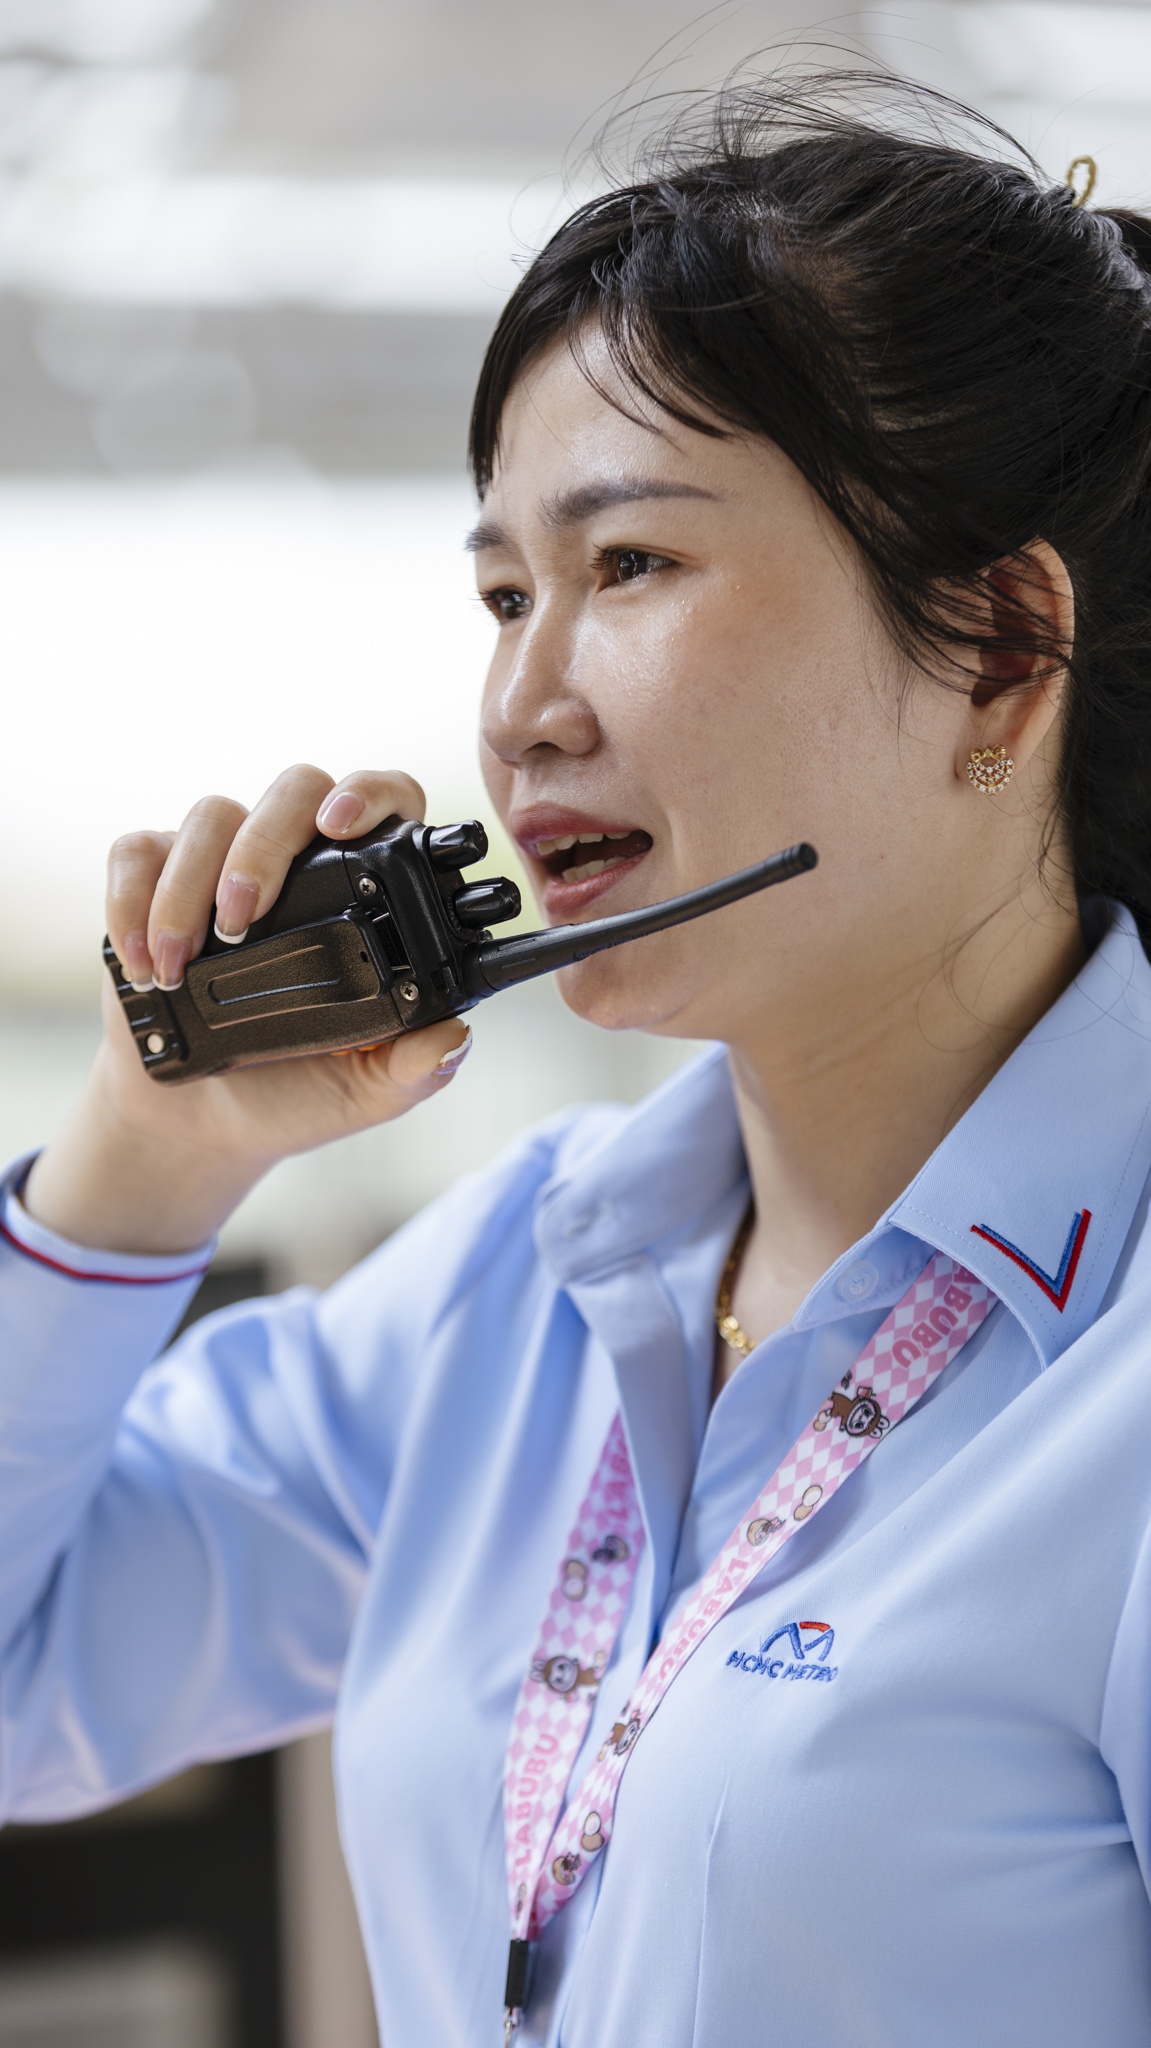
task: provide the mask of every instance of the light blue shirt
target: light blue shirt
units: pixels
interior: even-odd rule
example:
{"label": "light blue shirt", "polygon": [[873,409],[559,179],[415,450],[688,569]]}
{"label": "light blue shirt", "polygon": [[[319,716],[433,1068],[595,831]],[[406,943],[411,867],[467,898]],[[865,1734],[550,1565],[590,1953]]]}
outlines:
{"label": "light blue shirt", "polygon": [[[1123,912],[1086,967],[875,1228],[822,1278],[788,1327],[761,1345],[710,1407],[715,1287],[748,1194],[723,1054],[709,1052],[636,1110],[584,1110],[544,1127],[436,1204],[322,1298],[304,1291],[223,1311],[151,1365],[193,1287],[162,1264],[79,1253],[28,1220],[9,1191],[0,1256],[0,1604],[3,1812],[26,1821],[84,1812],[201,1758],[279,1742],[334,1716],[344,1834],[388,2048],[497,2048],[508,1935],[500,1782],[513,1705],[553,1574],[613,1411],[622,1407],[650,1540],[580,1765],[600,1746],[655,1638],[796,1436],[934,1247],[950,1252],[990,1284],[1001,1303],[921,1405],[758,1579],[691,1659],[633,1752],[607,1856],[541,1941],[523,2042],[567,2048],[1019,2048],[1146,2048],[1151,2038],[1151,1309],[1151,969]],[[810,1662],[835,1677],[799,1683]]]}

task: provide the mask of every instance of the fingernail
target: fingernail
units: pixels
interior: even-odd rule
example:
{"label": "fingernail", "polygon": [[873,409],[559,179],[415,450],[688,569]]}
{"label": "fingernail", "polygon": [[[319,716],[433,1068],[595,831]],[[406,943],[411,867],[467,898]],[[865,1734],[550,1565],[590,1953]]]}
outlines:
{"label": "fingernail", "polygon": [[157,936],[153,952],[153,966],[155,986],[164,991],[170,991],[180,986],[191,951],[191,941],[184,935],[168,932],[160,932]]}
{"label": "fingernail", "polygon": [[465,1038],[462,1043],[447,1054],[438,1062],[433,1072],[435,1076],[447,1078],[454,1074],[471,1050],[472,1042],[471,1027],[467,1025]]}
{"label": "fingernail", "polygon": [[121,948],[121,963],[135,992],[142,993],[150,992],[154,986],[151,961],[145,932],[141,930],[125,934]]}
{"label": "fingernail", "polygon": [[364,809],[364,801],[352,791],[345,790],[334,794],[327,799],[318,814],[317,823],[321,830],[331,835],[347,833],[360,817]]}
{"label": "fingernail", "polygon": [[229,874],[221,884],[217,896],[215,923],[214,927],[217,937],[228,943],[237,944],[245,937],[255,911],[259,896],[259,884],[239,874]]}

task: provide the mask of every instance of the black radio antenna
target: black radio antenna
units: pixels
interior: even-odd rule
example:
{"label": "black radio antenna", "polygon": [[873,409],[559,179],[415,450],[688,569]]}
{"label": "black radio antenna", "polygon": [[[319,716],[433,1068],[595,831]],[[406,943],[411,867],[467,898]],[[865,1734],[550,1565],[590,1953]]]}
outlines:
{"label": "black radio antenna", "polygon": [[678,925],[814,868],[819,858],[814,847],[804,841],[736,873],[675,898],[629,912],[482,944],[468,955],[465,972],[472,996],[483,996],[571,964],[628,941]]}

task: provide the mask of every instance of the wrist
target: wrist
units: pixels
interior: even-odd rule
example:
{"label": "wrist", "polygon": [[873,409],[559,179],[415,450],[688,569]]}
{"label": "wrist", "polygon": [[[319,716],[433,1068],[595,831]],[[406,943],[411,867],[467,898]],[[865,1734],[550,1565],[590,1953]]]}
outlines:
{"label": "wrist", "polygon": [[130,1256],[179,1256],[196,1249],[211,1237],[273,1161],[229,1152],[162,1129],[143,1128],[122,1113],[108,1089],[102,1087],[99,1060],[84,1095],[56,1139],[34,1161],[19,1197],[33,1220],[75,1245]]}

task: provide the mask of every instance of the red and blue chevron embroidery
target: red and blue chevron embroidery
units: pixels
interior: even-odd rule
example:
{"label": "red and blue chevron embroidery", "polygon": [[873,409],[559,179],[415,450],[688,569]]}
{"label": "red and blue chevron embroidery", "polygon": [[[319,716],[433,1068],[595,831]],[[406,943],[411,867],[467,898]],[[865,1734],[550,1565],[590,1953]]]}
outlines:
{"label": "red and blue chevron embroidery", "polygon": [[971,1225],[972,1232],[998,1248],[1030,1277],[1061,1314],[1064,1309],[1073,1286],[1079,1261],[1091,1219],[1091,1212],[1085,1209],[1075,1214],[1065,1245],[1057,1273],[1053,1278],[1045,1273],[1038,1264],[1008,1240],[988,1226]]}

